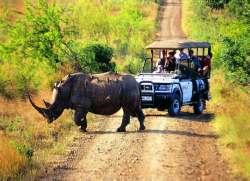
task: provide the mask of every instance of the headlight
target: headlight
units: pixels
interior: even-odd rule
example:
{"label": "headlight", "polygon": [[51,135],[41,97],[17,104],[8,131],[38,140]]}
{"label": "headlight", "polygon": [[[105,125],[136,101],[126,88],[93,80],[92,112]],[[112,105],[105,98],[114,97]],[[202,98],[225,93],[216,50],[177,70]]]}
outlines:
{"label": "headlight", "polygon": [[156,92],[171,92],[172,90],[172,85],[162,84],[164,85],[157,85],[156,88]]}

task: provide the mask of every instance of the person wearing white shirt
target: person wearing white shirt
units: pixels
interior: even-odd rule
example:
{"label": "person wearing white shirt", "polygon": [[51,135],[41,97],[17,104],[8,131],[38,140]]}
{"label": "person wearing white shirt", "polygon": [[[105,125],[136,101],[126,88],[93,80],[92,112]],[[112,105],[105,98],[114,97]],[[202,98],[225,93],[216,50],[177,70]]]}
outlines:
{"label": "person wearing white shirt", "polygon": [[178,63],[181,61],[186,60],[190,58],[188,54],[184,52],[184,49],[180,49],[179,52],[177,49],[175,56],[177,64]]}

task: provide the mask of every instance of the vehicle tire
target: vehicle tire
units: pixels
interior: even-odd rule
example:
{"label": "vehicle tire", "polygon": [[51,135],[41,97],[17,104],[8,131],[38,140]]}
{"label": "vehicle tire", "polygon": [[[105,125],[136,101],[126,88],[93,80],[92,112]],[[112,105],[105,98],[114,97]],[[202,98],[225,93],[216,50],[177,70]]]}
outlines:
{"label": "vehicle tire", "polygon": [[172,99],[168,108],[168,112],[170,116],[176,116],[180,113],[181,107],[180,96],[178,95],[174,95],[173,99]]}
{"label": "vehicle tire", "polygon": [[195,104],[194,105],[193,107],[195,115],[196,114],[202,114],[202,113],[204,109],[204,103],[202,99],[198,99],[200,100]]}

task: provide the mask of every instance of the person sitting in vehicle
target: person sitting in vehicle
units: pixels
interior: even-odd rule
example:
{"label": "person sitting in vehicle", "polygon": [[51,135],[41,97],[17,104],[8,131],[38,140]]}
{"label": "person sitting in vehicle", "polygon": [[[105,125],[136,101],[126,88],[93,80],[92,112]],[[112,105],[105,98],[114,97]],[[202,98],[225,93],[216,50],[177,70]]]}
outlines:
{"label": "person sitting in vehicle", "polygon": [[160,56],[158,57],[160,57],[156,63],[156,71],[152,72],[155,73],[162,73],[164,71],[166,59],[165,56],[166,53],[164,49],[163,51],[160,52]]}
{"label": "person sitting in vehicle", "polygon": [[166,64],[165,68],[166,66],[166,71],[171,72],[169,71],[174,71],[176,66],[176,58],[174,57],[175,53],[175,51],[172,51],[168,53],[168,55]]}
{"label": "person sitting in vehicle", "polygon": [[176,53],[174,57],[176,58],[176,62],[179,63],[181,61],[189,59],[189,55],[188,57],[187,53],[184,52],[184,49],[180,49],[180,51],[176,52]]}
{"label": "person sitting in vehicle", "polygon": [[193,64],[194,64],[194,68],[196,72],[199,72],[197,73],[201,72],[202,67],[200,59],[196,56],[194,55],[194,51],[193,50],[189,50],[189,52],[190,58]]}
{"label": "person sitting in vehicle", "polygon": [[211,62],[212,56],[212,52],[209,51],[207,56],[203,59],[202,64],[202,72],[203,76],[207,77],[209,73]]}

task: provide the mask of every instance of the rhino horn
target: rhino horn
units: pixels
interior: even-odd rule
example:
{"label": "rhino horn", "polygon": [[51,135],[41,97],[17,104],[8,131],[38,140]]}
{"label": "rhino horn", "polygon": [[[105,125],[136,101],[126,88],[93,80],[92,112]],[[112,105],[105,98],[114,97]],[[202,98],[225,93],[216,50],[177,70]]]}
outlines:
{"label": "rhino horn", "polygon": [[47,109],[38,107],[33,101],[29,93],[28,96],[30,102],[33,107],[34,108],[47,119],[51,118],[50,117],[50,111]]}
{"label": "rhino horn", "polygon": [[44,105],[45,105],[47,109],[48,108],[52,105],[50,103],[44,100],[43,99]]}

